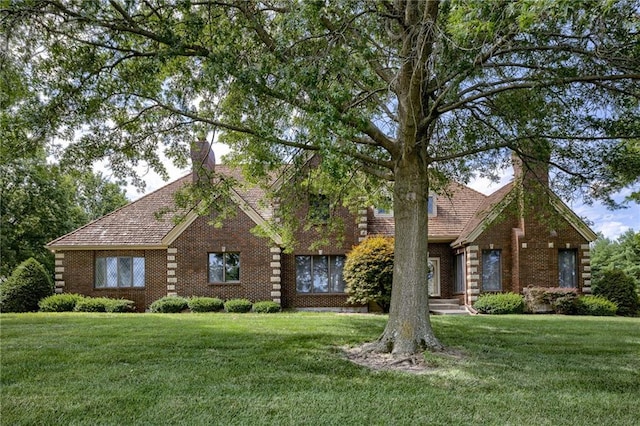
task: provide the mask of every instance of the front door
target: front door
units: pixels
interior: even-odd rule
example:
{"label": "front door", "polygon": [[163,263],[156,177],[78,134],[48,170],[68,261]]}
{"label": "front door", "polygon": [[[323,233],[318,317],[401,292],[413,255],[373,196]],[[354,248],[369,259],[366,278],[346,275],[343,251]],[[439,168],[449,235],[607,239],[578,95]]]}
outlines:
{"label": "front door", "polygon": [[432,297],[440,297],[440,258],[428,258],[429,266],[428,280],[429,296]]}

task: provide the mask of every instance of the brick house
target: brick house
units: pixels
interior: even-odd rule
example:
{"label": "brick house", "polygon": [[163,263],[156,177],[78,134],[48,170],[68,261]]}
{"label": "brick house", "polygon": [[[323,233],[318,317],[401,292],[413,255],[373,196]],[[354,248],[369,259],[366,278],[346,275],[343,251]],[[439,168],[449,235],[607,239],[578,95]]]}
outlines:
{"label": "brick house", "polygon": [[[230,191],[236,215],[225,220],[222,227],[211,226],[211,216],[201,216],[192,211],[177,211],[184,219],[176,225],[171,213],[158,220],[157,212],[172,206],[175,192],[191,180],[201,178],[199,171],[177,180],[111,213],[49,243],[47,247],[55,253],[55,291],[131,299],[140,310],[147,309],[152,302],[166,295],[219,297],[223,299],[243,297],[253,300],[274,300],[284,307],[305,308],[367,309],[363,307],[348,307],[341,273],[346,253],[367,235],[394,235],[393,213],[372,207],[363,207],[354,215],[343,207],[335,211],[345,223],[343,242],[310,249],[316,234],[300,229],[296,235],[297,244],[291,253],[282,252],[282,238],[274,232],[265,237],[251,232],[258,225],[264,225],[277,215],[277,206],[262,204],[265,192],[256,186],[238,185]],[[574,287],[585,293],[590,292],[589,244],[597,235],[549,190],[542,201],[538,200],[535,209],[526,210],[524,196],[534,173],[515,161],[515,179],[488,197],[456,182],[443,193],[429,196],[429,260],[432,267],[429,290],[433,298],[455,298],[464,304],[472,304],[482,292],[519,291],[530,285],[549,287]],[[243,181],[240,171],[223,165],[216,165],[210,154],[205,153],[205,167],[214,167],[217,174]],[[302,200],[300,212],[303,218],[316,201]],[[537,169],[536,182],[546,175],[546,170]]]}

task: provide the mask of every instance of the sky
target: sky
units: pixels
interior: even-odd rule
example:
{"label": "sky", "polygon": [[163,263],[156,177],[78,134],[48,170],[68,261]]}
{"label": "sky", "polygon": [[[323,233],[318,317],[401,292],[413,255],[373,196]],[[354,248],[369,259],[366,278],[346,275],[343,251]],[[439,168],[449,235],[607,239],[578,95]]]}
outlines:
{"label": "sky", "polygon": [[[570,201],[565,203],[579,216],[587,221],[590,225],[591,229],[611,239],[615,239],[628,230],[640,231],[640,205],[631,203],[627,209],[610,210],[599,202],[592,205],[587,205],[577,200]],[[130,185],[126,189],[126,194],[129,200],[133,201],[165,185],[169,182],[177,179],[188,173],[189,169],[179,169],[174,166],[168,159],[165,163],[171,179],[166,181],[153,172],[149,172],[143,177],[147,185],[143,193],[136,188]],[[510,181],[512,173],[505,173],[498,182],[492,182],[487,179],[481,178],[472,180],[468,186],[484,194],[489,195]],[[230,150],[224,144],[214,143],[213,148],[217,162]],[[631,193],[631,188],[620,194],[618,201],[623,199],[627,195]]]}

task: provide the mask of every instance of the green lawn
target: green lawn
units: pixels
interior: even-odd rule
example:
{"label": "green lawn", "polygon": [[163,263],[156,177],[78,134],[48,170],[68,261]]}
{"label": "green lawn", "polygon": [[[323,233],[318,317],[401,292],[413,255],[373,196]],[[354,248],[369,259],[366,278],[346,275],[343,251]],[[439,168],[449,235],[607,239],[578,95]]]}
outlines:
{"label": "green lawn", "polygon": [[425,375],[372,371],[345,361],[339,347],[374,339],[383,330],[385,316],[302,313],[288,313],[272,315],[188,314],[1,314],[1,425],[236,424],[297,424],[528,425],[637,425],[640,421],[640,319],[549,316],[521,316],[433,317],[434,328],[443,343],[466,354],[461,360],[429,355],[430,362],[439,367]]}

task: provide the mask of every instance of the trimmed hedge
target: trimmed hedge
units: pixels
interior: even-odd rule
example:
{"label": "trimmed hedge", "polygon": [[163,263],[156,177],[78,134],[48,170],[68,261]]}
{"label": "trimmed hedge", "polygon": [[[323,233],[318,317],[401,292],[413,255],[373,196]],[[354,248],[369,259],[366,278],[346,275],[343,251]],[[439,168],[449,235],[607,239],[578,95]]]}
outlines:
{"label": "trimmed hedge", "polygon": [[513,293],[498,293],[496,294],[484,294],[480,296],[473,306],[478,312],[485,314],[520,314],[524,312],[525,302],[524,304],[524,299],[521,295]]}
{"label": "trimmed hedge", "polygon": [[41,312],[70,312],[74,310],[78,301],[85,298],[82,295],[69,293],[64,293],[60,294],[56,294],[43,298],[38,304]]}
{"label": "trimmed hedge", "polygon": [[271,301],[258,301],[253,306],[253,311],[257,313],[276,313],[281,311],[281,307],[278,303]]}
{"label": "trimmed hedge", "polygon": [[245,313],[251,311],[252,307],[252,303],[247,299],[230,299],[225,302],[224,305],[226,311],[232,313]]}
{"label": "trimmed hedge", "polygon": [[89,297],[85,297],[85,298],[78,300],[74,309],[74,311],[79,312],[107,312],[107,306],[110,302],[110,299],[103,297],[94,297],[96,298]]}
{"label": "trimmed hedge", "polygon": [[618,306],[613,302],[601,296],[589,295],[581,297],[577,300],[577,314],[580,315],[603,316],[615,316],[618,309]]}
{"label": "trimmed hedge", "polygon": [[29,258],[23,262],[15,269],[10,277],[0,285],[0,312],[29,312],[38,310],[38,302],[42,299],[53,294],[54,290],[53,282],[42,264],[33,258]]}
{"label": "trimmed hedge", "polygon": [[177,296],[166,296],[153,302],[150,306],[150,311],[156,313],[179,313],[187,309],[188,309],[188,300],[185,298]]}
{"label": "trimmed hedge", "polygon": [[220,311],[224,309],[224,303],[221,299],[217,298],[205,297],[192,297],[188,299],[188,306],[191,311],[200,313],[205,312],[215,312]]}
{"label": "trimmed hedge", "polygon": [[618,315],[627,316],[633,316],[637,315],[639,309],[640,303],[639,297],[636,291],[636,286],[635,279],[621,270],[617,269],[601,271],[595,280],[593,288],[593,294],[597,296],[601,296],[617,304],[618,308]]}
{"label": "trimmed hedge", "polygon": [[130,300],[124,299],[107,299],[109,303],[105,304],[106,312],[113,313],[122,313],[135,312],[135,302]]}

